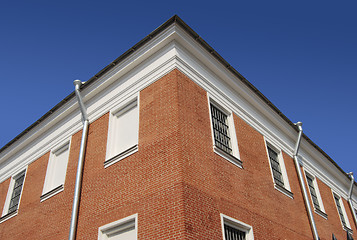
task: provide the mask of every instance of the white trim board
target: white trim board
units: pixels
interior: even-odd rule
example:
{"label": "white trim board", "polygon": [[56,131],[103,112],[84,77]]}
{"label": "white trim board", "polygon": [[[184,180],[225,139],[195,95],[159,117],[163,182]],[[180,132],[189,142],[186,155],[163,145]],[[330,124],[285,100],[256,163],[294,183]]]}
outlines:
{"label": "white trim board", "polygon": [[[137,93],[174,69],[177,68],[205,90],[213,97],[229,107],[232,111],[260,133],[269,141],[286,153],[291,157],[297,137],[297,132],[249,88],[238,79],[181,28],[174,24],[155,37],[126,59],[121,62],[82,91],[83,98],[87,107],[90,122],[94,121],[100,117],[124,99]],[[0,154],[0,182],[4,181],[18,169],[32,162],[47,152],[57,143],[69,137],[81,129],[81,117],[77,102],[73,98],[49,117]],[[308,169],[313,171],[318,178],[336,191],[345,195],[349,184],[344,176],[330,161],[303,139],[301,144],[300,153],[304,165]],[[354,190],[354,199],[357,199],[357,190]]]}

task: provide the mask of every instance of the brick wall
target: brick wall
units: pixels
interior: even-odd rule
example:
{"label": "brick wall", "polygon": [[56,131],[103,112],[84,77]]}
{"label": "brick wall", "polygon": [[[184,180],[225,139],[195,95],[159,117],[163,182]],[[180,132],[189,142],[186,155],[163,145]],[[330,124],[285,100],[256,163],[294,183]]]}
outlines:
{"label": "brick wall", "polygon": [[[138,239],[222,239],[221,213],[253,226],[255,239],[302,239],[313,239],[294,165],[293,159],[283,152],[283,156],[291,188],[294,195],[292,199],[274,188],[263,136],[236,115],[233,115],[243,169],[237,167],[213,152],[209,110],[206,92],[178,70],[173,71],[140,92],[139,108],[139,151],[106,168],[104,166],[108,128],[109,112],[90,124],[85,160],[77,237],[84,240],[97,239],[99,227],[131,215],[138,212]],[[29,165],[18,215],[0,224],[0,239],[67,239],[68,235],[77,162],[81,137],[81,131],[72,136],[69,161],[64,191],[40,203],[49,155],[48,153]],[[332,231],[340,240],[345,238],[330,189],[319,180],[318,184],[328,217],[328,221],[314,214],[322,240],[331,238]],[[0,184],[0,203],[3,207],[10,179]],[[352,220],[352,215],[348,213],[353,230],[357,231]],[[345,210],[349,213],[349,207],[344,200]]]}
{"label": "brick wall", "polygon": [[81,138],[81,132],[77,132],[72,138],[69,159],[64,187],[64,191],[59,193],[40,203],[40,197],[42,194],[46,173],[47,166],[50,153],[49,152],[30,164],[27,170],[20,204],[17,216],[11,218],[0,224],[0,239],[44,239],[48,240],[59,239],[67,239],[69,231],[75,179],[79,149]]}
{"label": "brick wall", "polygon": [[235,115],[234,119],[240,154],[243,165],[243,170],[237,167],[213,152],[210,121],[206,92],[200,88],[181,73],[180,80],[181,90],[180,95],[182,148],[184,162],[185,206],[185,223],[188,239],[222,239],[220,213],[224,214],[253,226],[255,239],[311,239],[312,237],[306,214],[300,209],[304,207],[292,161],[287,159],[286,163],[291,187],[296,199],[291,199],[274,188],[270,170],[263,136]]}
{"label": "brick wall", "polygon": [[138,152],[135,153],[104,169],[103,165],[105,158],[106,140],[108,128],[109,113],[90,125],[84,175],[82,197],[79,218],[78,239],[97,239],[98,227],[131,215],[138,212],[139,239],[183,239],[184,228],[183,223],[182,163],[180,161],[178,118],[178,89],[177,70],[169,74],[145,89],[140,94],[139,110],[140,118]]}
{"label": "brick wall", "polygon": [[[332,233],[336,236],[337,239],[346,239],[346,233],[343,229],[339,216],[333,195],[331,190],[328,186],[318,179],[317,178],[317,182],[326,213],[328,215],[327,220],[314,212],[314,216],[316,223],[319,235],[321,239],[331,239]],[[353,231],[356,233],[356,228],[347,202],[343,199],[343,203],[348,216],[348,219],[351,225]]]}

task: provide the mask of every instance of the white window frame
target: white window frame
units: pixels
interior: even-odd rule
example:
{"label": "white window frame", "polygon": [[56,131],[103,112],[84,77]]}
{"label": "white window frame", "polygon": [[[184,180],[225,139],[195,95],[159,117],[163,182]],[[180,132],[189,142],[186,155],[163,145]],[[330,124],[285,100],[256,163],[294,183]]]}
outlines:
{"label": "white window frame", "polygon": [[221,223],[223,240],[226,240],[225,235],[225,230],[224,226],[227,225],[237,229],[246,233],[246,240],[254,240],[253,227],[245,223],[228,216],[221,213],[220,215],[221,219]]}
{"label": "white window frame", "polygon": [[[309,193],[312,204],[312,205],[314,208],[315,213],[316,213],[326,219],[328,217],[326,213],[322,199],[317,182],[315,176],[306,170],[304,168],[305,179]],[[315,208],[310,190],[310,187],[308,186],[308,182],[307,177],[308,175],[312,180],[317,197],[320,207],[320,209]]]}
{"label": "white window frame", "polygon": [[[274,188],[289,197],[293,199],[293,193],[291,192],[291,188],[289,182],[288,175],[286,169],[285,162],[283,158],[282,150],[273,144],[264,137],[265,147],[270,170],[273,183],[274,183]],[[275,181],[269,155],[268,147],[269,147],[277,153],[281,172],[284,183],[284,187],[281,186],[275,183]]]}
{"label": "white window frame", "polygon": [[[49,159],[48,160],[48,161],[45,180],[41,197],[40,198],[40,202],[44,201],[57,194],[63,191],[64,190],[64,186],[67,173],[68,164],[71,145],[71,138],[61,143],[56,146],[51,150]],[[67,162],[66,163],[65,176],[62,184],[49,188],[51,187],[47,186],[51,184],[49,183],[53,178],[53,171],[55,171],[55,166],[54,166],[56,159],[56,155],[57,155],[59,151],[68,151],[68,155],[66,160]]]}
{"label": "white window frame", "polygon": [[[344,230],[347,231],[352,232],[350,223],[348,217],[348,216],[344,207],[344,206],[341,195],[337,194],[336,192],[332,191],[332,194],[333,200],[335,204],[337,213],[340,220],[341,225]],[[347,226],[345,227],[342,222],[335,200],[335,196],[339,198],[339,203],[341,207],[344,218],[345,221]]]}
{"label": "white window frame", "polygon": [[[26,168],[16,172],[11,178],[10,184],[9,185],[7,194],[4,206],[2,213],[2,215],[0,219],[0,223],[1,223],[17,215],[20,207],[23,190],[25,184],[27,172],[27,167],[28,169],[27,165]],[[21,190],[21,192],[18,204],[16,211],[14,211],[10,213],[8,212],[11,199],[14,188],[15,181],[16,181],[18,177],[20,177],[24,172],[24,178]]]}
{"label": "white window frame", "polygon": [[108,239],[107,236],[108,233],[113,233],[118,232],[127,228],[132,227],[132,222],[134,223],[136,238],[137,240],[138,232],[138,215],[137,213],[119,220],[105,225],[98,228],[98,240],[106,240]]}
{"label": "white window frame", "polygon": [[[208,94],[207,93],[208,99],[208,103],[210,122],[211,133],[213,145],[213,151],[230,162],[239,167],[242,168],[242,162],[240,159],[240,155],[238,147],[238,141],[237,139],[235,126],[233,116],[233,112],[227,107],[223,104],[215,99],[214,99]],[[213,105],[225,114],[227,115],[228,126],[231,143],[232,150],[232,154],[230,154],[222,150],[215,146],[215,142],[213,125],[212,118],[211,108],[211,104]]]}
{"label": "white window frame", "polygon": [[[124,101],[120,103],[112,110],[110,112],[109,120],[107,145],[106,150],[106,156],[104,166],[106,168],[138,151],[139,134],[140,118],[139,116],[140,112],[139,94],[137,94],[133,97],[129,98]],[[114,122],[118,116],[133,108],[133,106],[137,108],[138,117],[137,122],[138,126],[137,139],[137,143],[129,148],[121,152],[113,154],[114,150],[114,136],[115,132],[113,128]]]}

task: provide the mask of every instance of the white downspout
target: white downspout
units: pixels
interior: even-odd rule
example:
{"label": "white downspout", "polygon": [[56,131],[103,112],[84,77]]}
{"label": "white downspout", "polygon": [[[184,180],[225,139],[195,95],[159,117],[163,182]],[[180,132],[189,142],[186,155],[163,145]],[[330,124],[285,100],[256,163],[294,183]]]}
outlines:
{"label": "white downspout", "polygon": [[79,155],[78,162],[76,178],[74,194],[73,202],[71,219],[69,235],[69,240],[76,240],[76,234],[78,218],[79,206],[80,196],[81,192],[82,178],[84,159],[87,140],[89,122],[85,105],[84,104],[80,92],[80,88],[83,83],[79,80],[74,80],[75,89],[75,93],[78,101],[82,116],[82,121],[83,125],[82,136]]}
{"label": "white downspout", "polygon": [[293,156],[298,176],[300,185],[302,189],[304,200],[308,215],[310,223],[314,238],[314,240],[319,240],[319,239],[316,226],[308,197],[304,181],[303,179],[301,170],[300,165],[298,159],[298,152],[301,140],[303,130],[302,129],[302,123],[298,121],[295,125],[298,127],[299,131],[298,139],[295,147]]}
{"label": "white downspout", "polygon": [[353,206],[352,201],[352,195],[354,183],[354,177],[352,172],[348,173],[349,177],[350,175],[351,181],[350,188],[348,198],[348,202],[351,209],[354,220],[354,221],[357,227],[357,222],[356,213]]}

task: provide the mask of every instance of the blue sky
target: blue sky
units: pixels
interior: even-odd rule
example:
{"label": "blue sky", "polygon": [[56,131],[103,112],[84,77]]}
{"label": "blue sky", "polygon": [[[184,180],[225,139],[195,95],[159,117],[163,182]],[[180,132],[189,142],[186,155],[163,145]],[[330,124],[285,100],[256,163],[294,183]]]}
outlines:
{"label": "blue sky", "polygon": [[303,121],[304,132],[346,171],[354,171],[357,176],[356,151],[357,146],[355,122],[357,118],[357,80],[357,24],[357,1],[211,1],[116,1],[3,1],[0,6],[0,60],[1,84],[0,105],[2,114],[0,120],[0,148],[6,144],[73,91],[73,79],[87,80],[120,55],[176,13],[234,67],[254,85],[290,119],[294,122]]}

